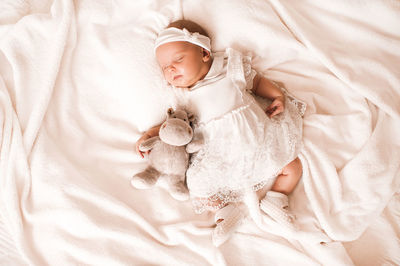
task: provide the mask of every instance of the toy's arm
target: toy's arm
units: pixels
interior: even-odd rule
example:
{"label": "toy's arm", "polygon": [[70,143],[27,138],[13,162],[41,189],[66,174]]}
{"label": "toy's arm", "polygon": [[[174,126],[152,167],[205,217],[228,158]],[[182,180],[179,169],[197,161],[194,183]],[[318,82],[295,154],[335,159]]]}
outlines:
{"label": "toy's arm", "polygon": [[151,150],[160,139],[159,136],[154,136],[156,137],[152,137],[142,142],[139,147],[141,151],[145,152]]}
{"label": "toy's arm", "polygon": [[186,147],[186,151],[189,153],[194,153],[199,151],[202,147],[204,143],[203,144],[203,139],[197,139],[199,140],[195,140],[189,143]]}

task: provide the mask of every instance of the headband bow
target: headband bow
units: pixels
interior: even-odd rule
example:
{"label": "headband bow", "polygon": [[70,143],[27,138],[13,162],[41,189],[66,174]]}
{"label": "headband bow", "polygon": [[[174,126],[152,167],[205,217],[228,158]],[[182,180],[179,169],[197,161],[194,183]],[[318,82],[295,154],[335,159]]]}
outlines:
{"label": "headband bow", "polygon": [[176,28],[173,27],[165,29],[164,30],[160,32],[155,42],[155,46],[154,51],[160,46],[167,43],[179,41],[183,41],[191,43],[199,46],[211,52],[211,49],[210,38],[207,37],[197,32],[193,33],[189,32],[186,28],[182,29],[183,30]]}

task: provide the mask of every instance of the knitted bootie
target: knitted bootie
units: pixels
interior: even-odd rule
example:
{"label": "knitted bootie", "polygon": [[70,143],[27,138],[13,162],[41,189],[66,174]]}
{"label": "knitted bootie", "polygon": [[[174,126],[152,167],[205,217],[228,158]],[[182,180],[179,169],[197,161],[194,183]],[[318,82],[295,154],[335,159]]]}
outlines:
{"label": "knitted bootie", "polygon": [[217,247],[224,243],[225,241],[229,239],[236,229],[241,223],[244,217],[244,213],[238,205],[234,204],[228,204],[228,205],[218,210],[215,215],[215,220],[216,226],[212,234],[212,238],[213,244]]}
{"label": "knitted bootie", "polygon": [[285,194],[273,191],[268,191],[265,197],[261,200],[260,205],[260,209],[268,215],[279,224],[285,227],[290,230],[297,230],[298,228],[294,222],[295,220],[294,215],[290,214],[288,209],[289,205],[288,202],[288,198]]}

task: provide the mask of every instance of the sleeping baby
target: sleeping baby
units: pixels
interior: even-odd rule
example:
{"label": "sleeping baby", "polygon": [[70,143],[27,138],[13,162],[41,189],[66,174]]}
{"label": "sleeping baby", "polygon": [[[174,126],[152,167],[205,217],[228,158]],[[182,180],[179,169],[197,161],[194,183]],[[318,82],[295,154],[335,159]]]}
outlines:
{"label": "sleeping baby", "polygon": [[[187,184],[195,211],[199,213],[208,210],[215,211],[215,228],[212,235],[213,243],[218,246],[225,242],[235,230],[248,212],[248,206],[243,202],[247,194],[256,194],[259,200],[259,206],[263,213],[283,226],[290,229],[294,228],[293,218],[288,208],[288,196],[294,189],[302,175],[302,165],[298,157],[302,144],[302,117],[305,105],[290,96],[273,82],[258,74],[251,67],[251,58],[229,48],[223,52],[212,53],[210,39],[205,31],[195,23],[184,19],[172,23],[158,35],[155,44],[155,54],[164,76],[170,87],[180,98],[186,109],[196,115],[198,119],[195,131],[204,138],[204,147],[193,155],[187,173]],[[158,134],[159,125],[148,130],[136,143],[137,152],[143,157],[144,152],[140,151],[139,146],[143,141]],[[255,100],[254,95],[264,97],[272,102],[264,111]]]}

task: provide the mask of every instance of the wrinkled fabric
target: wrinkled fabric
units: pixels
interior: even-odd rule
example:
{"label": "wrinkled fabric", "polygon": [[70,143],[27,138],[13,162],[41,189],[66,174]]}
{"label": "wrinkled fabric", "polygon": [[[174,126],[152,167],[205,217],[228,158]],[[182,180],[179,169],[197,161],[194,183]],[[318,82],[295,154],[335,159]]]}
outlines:
{"label": "wrinkled fabric", "polygon": [[[149,264],[192,265],[399,265],[399,198],[400,104],[399,43],[400,7],[396,1],[373,1],[203,0],[168,1],[164,0],[112,1],[84,0],[1,0],[0,6],[0,265],[133,265]],[[336,242],[323,246],[290,239],[246,221],[226,243],[217,249],[212,245],[213,216],[206,212],[200,215],[195,214],[190,203],[174,201],[166,191],[158,186],[149,190],[135,190],[130,185],[131,176],[145,168],[147,164],[134,150],[135,142],[145,130],[162,122],[173,94],[167,89],[153,52],[155,38],[170,22],[182,18],[190,19],[202,25],[212,38],[212,51],[224,51],[227,46],[252,55],[252,67],[270,79],[277,81],[293,95],[307,103],[307,109],[303,121],[303,165],[306,173],[290,198],[290,206],[303,233],[323,229]]]}

